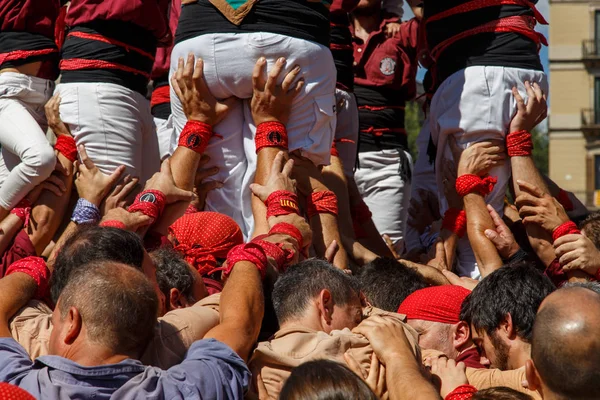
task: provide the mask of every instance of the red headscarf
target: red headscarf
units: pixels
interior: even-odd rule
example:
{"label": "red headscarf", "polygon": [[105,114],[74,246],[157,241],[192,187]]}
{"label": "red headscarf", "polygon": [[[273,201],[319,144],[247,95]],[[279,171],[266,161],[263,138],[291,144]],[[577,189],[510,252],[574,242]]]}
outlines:
{"label": "red headscarf", "polygon": [[416,291],[410,295],[403,301],[398,310],[398,313],[407,315],[407,319],[416,319],[451,324],[455,324],[460,322],[460,312],[462,303],[471,291],[459,286],[447,285],[424,288]]}
{"label": "red headscarf", "polygon": [[5,400],[3,399],[18,400],[34,400],[35,398],[28,392],[16,386],[5,383],[0,383],[0,399]]}
{"label": "red headscarf", "polygon": [[187,261],[198,270],[202,276],[217,268],[217,259],[226,259],[229,251],[234,247],[243,243],[243,236],[239,227],[233,219],[223,214],[212,212],[198,212],[184,215],[169,227],[169,232],[175,240],[173,244],[175,250],[182,254]]}

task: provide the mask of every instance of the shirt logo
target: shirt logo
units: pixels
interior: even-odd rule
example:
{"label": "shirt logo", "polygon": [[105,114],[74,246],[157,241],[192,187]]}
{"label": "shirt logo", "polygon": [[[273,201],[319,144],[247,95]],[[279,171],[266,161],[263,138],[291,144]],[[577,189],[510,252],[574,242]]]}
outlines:
{"label": "shirt logo", "polygon": [[389,76],[394,74],[396,69],[396,61],[391,58],[387,57],[383,59],[382,60],[380,64],[380,70],[384,75]]}
{"label": "shirt logo", "polygon": [[156,196],[152,193],[146,193],[140,197],[140,202],[145,202],[154,203],[157,201]]}

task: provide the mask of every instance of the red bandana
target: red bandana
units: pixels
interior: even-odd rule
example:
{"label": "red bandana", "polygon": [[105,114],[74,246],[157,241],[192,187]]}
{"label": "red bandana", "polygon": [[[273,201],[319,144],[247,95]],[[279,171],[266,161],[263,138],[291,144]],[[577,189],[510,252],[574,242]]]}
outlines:
{"label": "red bandana", "polygon": [[183,255],[185,259],[203,275],[217,268],[217,259],[226,259],[229,251],[234,247],[243,243],[243,234],[235,221],[226,215],[214,212],[198,212],[181,216],[176,222],[169,227],[169,232],[176,241],[173,248]]}
{"label": "red bandana", "polygon": [[6,383],[0,383],[0,399],[21,400],[36,400],[33,396],[25,390],[13,385]]}
{"label": "red bandana", "polygon": [[407,315],[407,319],[414,319],[451,324],[455,324],[461,321],[459,317],[462,303],[470,291],[460,286],[448,285],[436,286],[417,290],[406,298],[399,307],[398,313]]}

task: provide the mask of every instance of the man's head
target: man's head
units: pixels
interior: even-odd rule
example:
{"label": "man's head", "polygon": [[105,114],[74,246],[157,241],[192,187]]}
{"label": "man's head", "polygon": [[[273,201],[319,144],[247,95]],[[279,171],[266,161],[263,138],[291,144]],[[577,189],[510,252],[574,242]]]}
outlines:
{"label": "man's head", "polygon": [[377,259],[363,266],[357,275],[362,290],[369,304],[380,309],[391,312],[396,312],[399,306],[406,297],[417,290],[428,287],[422,276],[412,269],[395,260],[388,258],[377,258]]}
{"label": "man's head", "polygon": [[293,323],[301,323],[314,329],[328,332],[345,328],[353,328],[359,324],[362,318],[362,308],[359,283],[355,278],[334,267],[325,261],[316,259],[310,259],[291,266],[279,278],[275,284],[272,296],[273,304],[280,326]]}
{"label": "man's head", "polygon": [[101,359],[109,359],[114,356],[139,357],[152,337],[158,310],[158,299],[152,284],[141,271],[125,264],[109,261],[99,261],[85,265],[73,271],[67,284],[63,289],[52,317],[53,328],[49,345],[50,354],[72,359],[76,361],[83,356],[86,360]]}
{"label": "man's head", "polygon": [[504,370],[509,369],[516,369],[522,367],[529,356],[532,331],[536,313],[541,303],[555,288],[548,278],[527,263],[519,263],[514,265],[505,266],[493,272],[480,282],[465,300],[462,306],[460,319],[468,322],[471,326],[472,339],[480,352],[481,356],[489,361],[492,367]]}
{"label": "man's head", "polygon": [[128,265],[142,271],[155,286],[155,290],[158,296],[160,304],[160,315],[165,313],[165,299],[156,282],[156,267],[145,250],[139,235],[129,231],[115,228],[83,225],[79,227],[65,242],[60,250],[54,263],[54,270],[50,281],[52,301],[56,304],[63,290],[70,280],[72,272],[81,269],[85,265],[96,262],[111,261]]}
{"label": "man's head", "polygon": [[580,227],[582,234],[589,238],[598,249],[600,249],[600,212],[594,212],[587,217],[584,221],[580,223]]}
{"label": "man's head", "polygon": [[206,288],[199,273],[186,262],[180,254],[173,250],[168,248],[162,248],[155,251],[150,254],[151,258],[156,266],[156,274],[159,287],[166,298],[167,311],[174,309],[189,307],[208,295]]}
{"label": "man's head", "polygon": [[588,289],[580,287],[573,287],[558,290],[549,296],[542,304],[537,315],[533,331],[531,357],[526,366],[527,380],[531,389],[540,391],[545,399],[597,399],[600,393],[600,337],[598,333],[600,326],[600,295]]}
{"label": "man's head", "polygon": [[354,14],[367,15],[372,16],[378,19],[382,17],[380,16],[381,8],[381,0],[360,0],[358,4],[352,13]]}
{"label": "man's head", "polygon": [[419,333],[419,347],[426,349],[434,349],[442,352],[450,358],[455,359],[463,351],[472,346],[469,324],[460,320],[460,312],[462,303],[471,291],[461,287],[449,285],[431,287],[418,290],[406,298],[399,307],[398,313],[406,315],[408,324]]}

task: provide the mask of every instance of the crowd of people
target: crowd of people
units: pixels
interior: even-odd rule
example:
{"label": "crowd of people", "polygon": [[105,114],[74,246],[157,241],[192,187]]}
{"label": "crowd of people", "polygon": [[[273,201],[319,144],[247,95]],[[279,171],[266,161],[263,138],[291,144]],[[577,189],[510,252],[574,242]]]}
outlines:
{"label": "crowd of people", "polygon": [[[600,321],[600,217],[538,170],[533,160],[531,132],[547,115],[547,81],[537,53],[546,40],[533,29],[545,19],[528,0],[408,0],[414,16],[407,20],[398,0],[0,0],[0,399],[395,399],[600,399],[600,337],[594,333]],[[427,116],[417,139],[418,155],[413,164],[405,128],[405,105],[416,98]],[[424,95],[417,95],[417,66],[425,67]]]}

